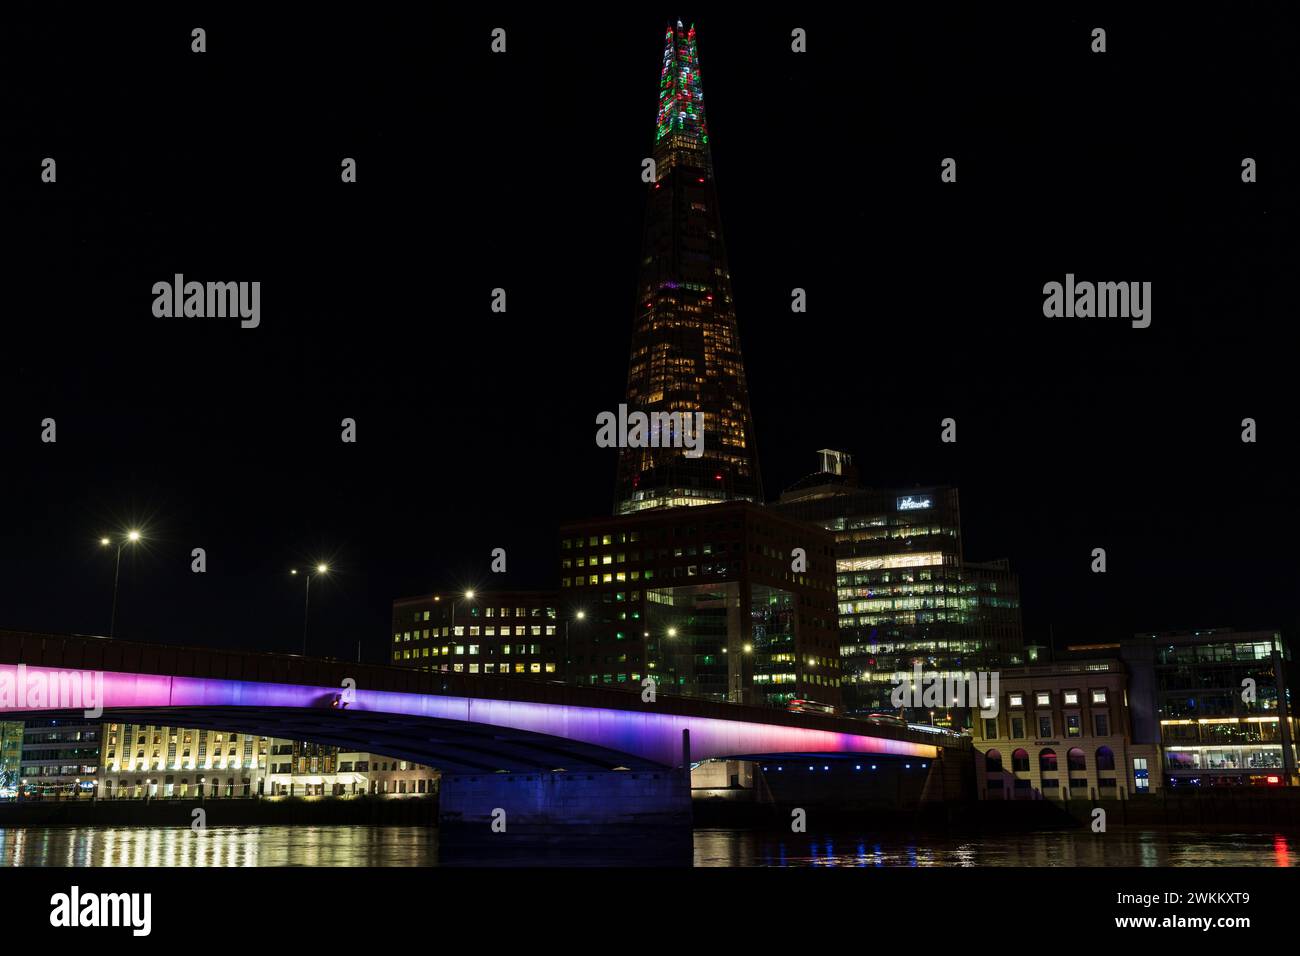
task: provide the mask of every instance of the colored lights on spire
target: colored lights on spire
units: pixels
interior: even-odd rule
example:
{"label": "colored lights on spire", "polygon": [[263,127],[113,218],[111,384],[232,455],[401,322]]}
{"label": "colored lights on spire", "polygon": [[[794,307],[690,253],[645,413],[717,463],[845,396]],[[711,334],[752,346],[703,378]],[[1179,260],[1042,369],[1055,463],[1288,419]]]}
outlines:
{"label": "colored lights on spire", "polygon": [[707,132],[702,101],[702,91],[693,27],[683,37],[679,35],[682,28],[679,22],[676,33],[671,27],[666,31],[656,141],[660,143],[667,135],[674,134],[685,142],[674,142],[674,146],[692,147],[692,140],[701,145],[707,143]]}

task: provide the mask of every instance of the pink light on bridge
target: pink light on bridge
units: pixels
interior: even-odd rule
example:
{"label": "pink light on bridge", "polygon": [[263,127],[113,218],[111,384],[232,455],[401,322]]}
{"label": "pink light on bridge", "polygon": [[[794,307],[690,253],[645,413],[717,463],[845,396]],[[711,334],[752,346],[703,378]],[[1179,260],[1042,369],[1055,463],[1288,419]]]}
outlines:
{"label": "pink light on bridge", "polygon": [[[938,747],[895,739],[749,721],[684,716],[665,712],[666,701],[639,711],[464,697],[357,690],[345,711],[408,716],[500,727],[575,740],[669,766],[680,762],[682,730],[690,730],[692,759],[794,753],[882,754],[933,759]],[[344,688],[114,672],[97,672],[0,664],[0,713],[26,713],[62,709],[146,710],[153,708],[320,708],[325,724],[339,718],[335,703]],[[75,675],[95,699],[53,698],[71,688]],[[36,706],[26,690],[41,684],[50,692]]]}

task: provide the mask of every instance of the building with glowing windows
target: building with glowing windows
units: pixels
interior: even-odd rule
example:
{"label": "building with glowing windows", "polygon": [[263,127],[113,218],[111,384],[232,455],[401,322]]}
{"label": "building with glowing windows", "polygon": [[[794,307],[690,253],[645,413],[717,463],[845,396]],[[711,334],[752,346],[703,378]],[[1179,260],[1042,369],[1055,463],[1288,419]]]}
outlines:
{"label": "building with glowing windows", "polygon": [[372,753],[347,750],[336,746],[216,730],[123,723],[105,723],[98,791],[101,799],[214,799],[271,796],[299,796],[414,795],[436,792],[437,771],[414,763]]}
{"label": "building with glowing windows", "polygon": [[840,668],[835,628],[833,538],[819,529],[784,518],[756,505],[738,501],[691,508],[672,508],[567,524],[561,528],[560,561],[563,623],[569,640],[572,682],[593,685],[620,685],[636,689],[647,676],[664,692],[738,703],[784,706],[796,698],[837,706],[840,702]]}
{"label": "building with glowing windows", "polygon": [[1153,723],[1157,721],[1165,778],[1172,788],[1249,785],[1300,785],[1297,775],[1296,721],[1287,683],[1290,655],[1277,630],[1211,629],[1138,634],[1120,647],[1120,654],[1131,670],[1135,684],[1149,697]]}
{"label": "building with glowing windows", "polygon": [[1150,707],[1143,695],[1133,695],[1127,665],[1113,657],[1073,659],[1000,671],[998,706],[973,715],[972,737],[976,753],[977,792],[982,800],[1034,799],[1131,799],[1161,790],[1160,749],[1147,718]]}
{"label": "building with glowing windows", "polygon": [[973,729],[980,794],[984,799],[1115,797],[1121,799],[1168,788],[1172,791],[1218,787],[1297,786],[1296,724],[1286,675],[1291,659],[1278,631],[1217,629],[1136,634],[1133,639],[1067,646],[1055,662],[1001,670],[999,714],[986,718],[977,714]]}
{"label": "building with glowing windows", "polygon": [[436,770],[416,763],[373,753],[311,743],[276,739],[271,742],[271,752],[265,775],[265,792],[273,796],[414,796],[437,793],[439,775]]}
{"label": "building with glowing windows", "polygon": [[653,447],[624,447],[620,449],[615,500],[617,514],[738,499],[762,504],[763,498],[738,327],[715,184],[695,30],[679,23],[665,34],[654,150],[655,177],[647,186],[647,209],[627,386],[627,408],[649,415],[702,415],[703,449],[698,456],[672,444],[671,426],[657,427]]}
{"label": "building with glowing windows", "polygon": [[106,799],[245,797],[263,793],[268,754],[272,741],[265,737],[212,730],[141,724],[104,722],[103,727],[102,765],[99,770],[99,797]]}
{"label": "building with glowing windows", "polygon": [[88,796],[94,793],[99,770],[101,730],[100,722],[78,717],[66,719],[32,719],[24,722],[19,786],[22,797],[58,798],[84,794]]}
{"label": "building with glowing windows", "polygon": [[391,663],[434,672],[495,675],[548,680],[557,680],[562,652],[561,625],[558,619],[559,593],[547,590],[450,592],[402,598],[393,602]]}
{"label": "building with glowing windows", "polygon": [[[891,710],[890,695],[898,682],[910,679],[916,666],[945,677],[1024,662],[1018,579],[1005,561],[968,563],[963,556],[958,489],[946,485],[904,490],[860,487],[849,454],[823,449],[819,454],[819,470],[786,490],[770,508],[787,517],[829,530],[835,538],[837,608],[845,710],[849,715]],[[964,710],[945,708],[937,713],[909,711],[909,718],[950,726],[969,720]]]}
{"label": "building with glowing windows", "polygon": [[22,721],[2,721],[0,725],[0,799],[10,798],[16,795],[20,779],[24,730]]}

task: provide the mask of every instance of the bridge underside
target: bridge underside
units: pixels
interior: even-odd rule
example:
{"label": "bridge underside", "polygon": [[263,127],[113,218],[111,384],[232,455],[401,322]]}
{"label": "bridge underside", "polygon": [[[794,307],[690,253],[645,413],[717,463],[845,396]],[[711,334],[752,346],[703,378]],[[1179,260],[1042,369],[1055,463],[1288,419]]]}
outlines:
{"label": "bridge underside", "polygon": [[[517,729],[434,718],[360,711],[322,711],[318,708],[184,707],[105,708],[103,722],[189,727],[311,742],[411,761],[450,773],[526,772],[530,771],[663,770],[670,765],[585,742]],[[725,759],[757,761],[789,759],[862,760],[863,754],[787,752],[729,754]],[[74,720],[85,720],[81,712],[43,710],[14,716]],[[906,759],[897,755],[876,754],[872,759]]]}
{"label": "bridge underside", "polygon": [[192,727],[327,744],[351,751],[368,752],[414,762],[449,772],[543,771],[556,770],[664,769],[664,765],[638,757],[578,741],[515,729],[432,718],[359,711],[329,711],[326,715],[314,708],[161,707],[136,710],[106,709],[102,720],[109,722]]}

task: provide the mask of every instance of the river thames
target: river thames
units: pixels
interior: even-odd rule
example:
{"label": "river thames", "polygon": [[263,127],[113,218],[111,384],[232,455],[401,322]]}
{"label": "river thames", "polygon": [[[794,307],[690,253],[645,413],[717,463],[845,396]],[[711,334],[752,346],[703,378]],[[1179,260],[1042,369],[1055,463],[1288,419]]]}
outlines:
{"label": "river thames", "polygon": [[660,854],[652,850],[619,851],[600,846],[583,850],[513,847],[501,854],[441,845],[436,828],[412,826],[253,826],[212,828],[201,834],[186,828],[126,828],[60,827],[0,829],[0,866],[265,867],[430,866],[499,865],[511,866],[650,865],[709,867],[1113,867],[1300,866],[1300,834],[1294,831],[1261,833],[1167,831],[1113,828],[1102,835],[1085,830],[987,834],[978,837],[873,835],[845,832],[817,835],[726,829],[696,829],[690,845]]}

